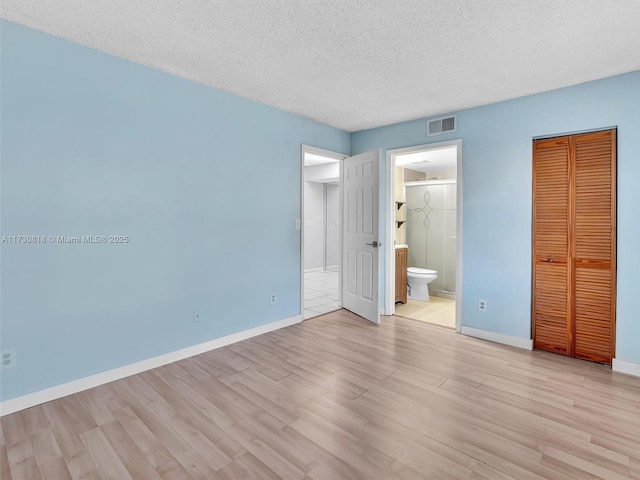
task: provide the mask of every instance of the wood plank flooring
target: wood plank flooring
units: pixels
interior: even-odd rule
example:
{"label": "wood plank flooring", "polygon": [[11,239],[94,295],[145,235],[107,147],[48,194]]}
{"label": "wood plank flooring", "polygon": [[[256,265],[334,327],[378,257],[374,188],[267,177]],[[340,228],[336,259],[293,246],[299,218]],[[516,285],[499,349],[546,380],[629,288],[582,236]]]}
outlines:
{"label": "wood plank flooring", "polygon": [[383,318],[383,324],[377,327],[347,312],[340,311],[1,418],[0,434],[0,476],[2,480],[41,479],[261,480],[292,479],[316,480],[511,479],[640,479],[640,378],[613,373],[608,367],[542,352],[529,352],[458,335],[450,330],[403,318]]}

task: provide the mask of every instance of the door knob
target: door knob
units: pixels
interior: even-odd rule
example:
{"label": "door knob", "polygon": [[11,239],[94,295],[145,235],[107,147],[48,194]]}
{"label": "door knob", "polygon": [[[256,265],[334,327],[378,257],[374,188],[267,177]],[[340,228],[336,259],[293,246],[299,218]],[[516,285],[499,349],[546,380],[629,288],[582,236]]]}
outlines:
{"label": "door knob", "polygon": [[373,248],[381,247],[383,245],[382,242],[379,242],[375,241],[371,243],[366,243],[366,245],[369,245],[375,247]]}

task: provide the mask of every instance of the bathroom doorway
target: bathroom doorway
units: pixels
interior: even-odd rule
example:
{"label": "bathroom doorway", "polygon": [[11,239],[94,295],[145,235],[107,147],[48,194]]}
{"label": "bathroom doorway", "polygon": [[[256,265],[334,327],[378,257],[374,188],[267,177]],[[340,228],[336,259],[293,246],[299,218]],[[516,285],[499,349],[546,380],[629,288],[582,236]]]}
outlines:
{"label": "bathroom doorway", "polygon": [[342,160],[346,155],[303,145],[302,152],[302,259],[301,297],[302,305],[301,312],[304,320],[342,308],[341,289],[341,219],[340,184]]}
{"label": "bathroom doorway", "polygon": [[[385,301],[385,313],[401,316],[460,330],[461,294],[462,211],[461,164],[461,140],[391,150],[387,152],[387,188],[389,192],[387,210],[387,297]],[[406,257],[407,276],[396,275],[396,260],[398,251]],[[407,298],[395,295],[396,283],[407,281]]]}

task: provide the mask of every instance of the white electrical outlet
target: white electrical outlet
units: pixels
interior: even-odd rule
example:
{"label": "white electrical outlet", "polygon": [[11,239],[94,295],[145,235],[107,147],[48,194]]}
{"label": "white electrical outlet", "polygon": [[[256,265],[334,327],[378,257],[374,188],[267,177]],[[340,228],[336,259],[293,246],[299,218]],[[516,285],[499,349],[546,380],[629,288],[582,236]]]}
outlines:
{"label": "white electrical outlet", "polygon": [[196,310],[194,310],[193,313],[193,323],[196,324],[200,322],[200,316],[198,311]]}
{"label": "white electrical outlet", "polygon": [[276,293],[272,293],[271,296],[271,304],[275,304],[277,300],[277,298]]}
{"label": "white electrical outlet", "polygon": [[16,359],[16,353],[14,348],[2,351],[1,356],[1,368],[4,369],[15,367]]}
{"label": "white electrical outlet", "polygon": [[482,312],[486,312],[488,307],[487,302],[485,299],[479,299],[478,302],[478,310]]}

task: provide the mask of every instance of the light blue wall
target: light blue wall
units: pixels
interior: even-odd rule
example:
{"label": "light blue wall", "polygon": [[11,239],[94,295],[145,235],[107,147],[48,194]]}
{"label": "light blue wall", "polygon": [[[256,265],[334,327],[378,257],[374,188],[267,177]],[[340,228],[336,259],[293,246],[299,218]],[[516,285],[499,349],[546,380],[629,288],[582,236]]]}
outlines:
{"label": "light blue wall", "polygon": [[[527,339],[531,338],[531,212],[532,182],[531,153],[533,137],[618,126],[618,280],[617,303],[617,359],[640,364],[640,317],[638,309],[640,253],[640,71],[628,74],[513,100],[457,112],[458,128],[457,133],[431,137],[426,136],[426,119],[419,120],[355,133],[351,135],[352,155],[375,148],[390,149],[460,138],[463,143],[463,292],[462,325]],[[488,299],[488,312],[482,313],[477,310],[477,298]]]}
{"label": "light blue wall", "polygon": [[[295,219],[300,217],[300,143],[348,153],[351,140],[348,133],[7,22],[2,20],[1,235],[127,235],[130,240],[126,245],[41,245],[3,244],[1,248],[1,347],[16,349],[16,367],[2,371],[0,399],[4,400],[292,316],[300,314],[300,232],[295,229]],[[200,311],[200,324],[191,321],[194,308]],[[278,303],[270,305],[270,292],[277,292]]]}
{"label": "light blue wall", "polygon": [[[424,119],[350,134],[7,22],[1,21],[1,235],[129,235],[127,245],[1,245],[1,348],[15,348],[17,367],[1,371],[1,401],[298,314],[300,310],[300,237],[294,222],[300,215],[300,143],[343,152],[359,153],[374,148],[388,149],[457,138],[463,139],[464,217],[463,325],[530,339],[531,137],[618,125],[618,359],[640,363],[640,321],[634,301],[638,294],[640,214],[640,72],[460,112],[457,134],[426,138]],[[482,315],[475,309],[478,296],[488,299],[489,311]],[[278,293],[278,304],[270,306],[269,293]],[[200,312],[200,323],[191,321],[194,308]]]}

